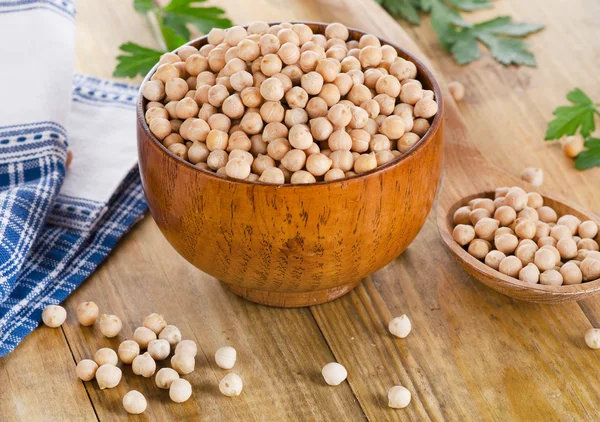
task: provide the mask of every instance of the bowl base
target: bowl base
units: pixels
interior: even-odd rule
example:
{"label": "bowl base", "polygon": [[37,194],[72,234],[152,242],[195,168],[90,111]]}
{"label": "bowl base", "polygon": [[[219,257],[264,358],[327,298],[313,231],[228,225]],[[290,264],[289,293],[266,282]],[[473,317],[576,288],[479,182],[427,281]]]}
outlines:
{"label": "bowl base", "polygon": [[251,289],[232,285],[233,284],[221,283],[235,294],[253,302],[268,306],[289,308],[310,306],[325,303],[341,297],[358,285],[358,281],[337,286],[332,288],[322,290],[307,292],[282,292]]}

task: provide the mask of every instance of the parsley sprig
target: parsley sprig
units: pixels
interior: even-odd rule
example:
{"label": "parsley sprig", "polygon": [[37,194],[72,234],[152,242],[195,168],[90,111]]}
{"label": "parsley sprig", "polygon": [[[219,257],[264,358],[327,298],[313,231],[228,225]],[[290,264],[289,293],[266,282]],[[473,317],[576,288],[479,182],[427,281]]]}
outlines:
{"label": "parsley sprig", "polygon": [[431,24],[438,36],[439,41],[446,50],[451,53],[458,64],[467,64],[481,57],[479,42],[486,46],[494,59],[505,65],[511,64],[533,66],[537,65],[535,59],[522,38],[543,29],[543,25],[526,23],[515,23],[510,16],[502,16],[486,21],[474,24],[465,21],[460,12],[467,12],[479,9],[493,7],[493,1],[489,0],[377,0],[390,14],[401,17],[418,26],[421,22],[420,13],[427,13],[431,14]]}
{"label": "parsley sprig", "polygon": [[600,116],[600,103],[596,103],[586,94],[580,88],[575,88],[567,94],[567,100],[572,104],[567,106],[560,106],[553,111],[554,119],[549,123],[545,138],[547,140],[557,140],[564,136],[570,136],[580,133],[585,140],[585,144],[586,149],[577,156],[575,163],[575,167],[581,170],[591,168],[595,166],[600,166],[600,138],[591,137],[591,135],[596,129],[596,124],[595,120],[596,116]]}
{"label": "parsley sprig", "polygon": [[159,43],[164,45],[165,49],[160,50],[144,47],[132,42],[124,43],[119,48],[124,54],[117,56],[118,64],[112,76],[119,77],[134,77],[139,74],[144,76],[160,58],[165,51],[170,51],[186,43],[190,38],[190,26],[206,34],[213,27],[225,28],[232,26],[231,21],[224,16],[224,11],[217,7],[202,7],[197,4],[206,2],[206,0],[172,0],[166,5],[162,7],[157,6],[153,0],[134,0],[133,4],[136,11],[154,17],[158,25],[161,39]]}

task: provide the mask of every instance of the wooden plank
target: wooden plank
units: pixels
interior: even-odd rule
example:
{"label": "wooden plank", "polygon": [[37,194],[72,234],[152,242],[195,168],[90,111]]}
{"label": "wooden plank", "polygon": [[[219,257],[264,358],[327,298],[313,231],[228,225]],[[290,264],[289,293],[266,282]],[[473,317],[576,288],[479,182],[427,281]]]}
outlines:
{"label": "wooden plank", "polygon": [[[54,329],[41,326],[24,339],[14,352],[0,359],[0,420],[8,422],[13,421],[89,421],[97,419],[83,384],[75,375],[75,363],[62,329]],[[67,325],[78,324],[74,316],[69,316]]]}

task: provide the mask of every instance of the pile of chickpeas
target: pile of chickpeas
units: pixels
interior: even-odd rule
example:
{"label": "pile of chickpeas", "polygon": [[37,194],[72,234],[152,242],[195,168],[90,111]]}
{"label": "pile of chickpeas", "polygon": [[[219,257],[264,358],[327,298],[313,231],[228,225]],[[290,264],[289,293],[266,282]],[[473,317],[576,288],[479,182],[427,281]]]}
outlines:
{"label": "pile of chickpeas", "polygon": [[598,241],[599,228],[597,223],[591,220],[583,221],[572,215],[558,216],[554,209],[544,205],[542,196],[535,192],[526,192],[520,187],[502,187],[495,190],[495,199],[479,198],[471,200],[468,205],[457,209],[453,217],[454,224],[453,237],[456,242],[467,249],[468,253],[492,268],[504,274],[529,283],[556,286],[578,284],[600,278],[600,255]]}
{"label": "pile of chickpeas", "polygon": [[323,34],[314,33],[308,25],[284,23],[271,26],[264,22],[254,22],[246,29],[238,25],[229,29],[212,29],[207,37],[208,43],[201,47],[183,46],[176,52],[163,55],[156,71],[140,90],[146,99],[145,118],[150,130],[172,153],[202,169],[233,178],[279,184],[298,184],[337,180],[369,171],[394,159],[411,149],[430,128],[430,121],[439,110],[432,90],[425,89],[417,78],[417,69],[414,63],[399,57],[397,52],[391,45],[382,45],[377,36],[366,34],[356,40],[349,39],[349,30],[340,23],[329,24]]}
{"label": "pile of chickpeas", "polygon": [[[78,362],[75,373],[84,382],[96,380],[100,389],[114,388],[121,382],[122,371],[118,366],[119,360],[124,364],[131,365],[133,374],[148,378],[153,376],[157,388],[169,390],[169,397],[173,402],[182,403],[188,400],[192,394],[192,386],[189,381],[180,377],[194,372],[198,345],[192,340],[182,339],[182,334],[176,326],[167,324],[163,316],[153,312],[145,318],[142,326],[135,329],[132,339],[122,341],[116,351],[107,347],[97,350],[92,359],[83,359]],[[82,326],[93,326],[97,319],[100,330],[105,337],[114,338],[122,331],[122,320],[117,316],[104,314],[98,319],[99,309],[93,301],[80,303],[77,309],[77,317]],[[130,390],[122,399],[124,409],[131,414],[142,414],[147,409],[147,401],[143,394],[136,390]],[[241,377],[231,371],[220,380],[219,387],[221,393],[230,397],[238,396],[242,392],[243,385]],[[57,328],[65,322],[67,315],[66,310],[58,305],[49,305],[42,311],[42,320],[48,327]],[[215,354],[215,362],[220,368],[231,369],[235,364],[238,352],[232,347],[226,346],[218,349]],[[170,355],[170,367],[164,367],[157,370],[157,362],[167,359]]]}

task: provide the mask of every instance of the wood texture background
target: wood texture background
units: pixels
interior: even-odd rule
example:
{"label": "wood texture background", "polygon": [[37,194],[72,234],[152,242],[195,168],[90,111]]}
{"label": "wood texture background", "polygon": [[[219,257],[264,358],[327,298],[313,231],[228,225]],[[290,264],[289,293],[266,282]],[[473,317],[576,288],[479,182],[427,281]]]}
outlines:
{"label": "wood texture background", "polygon": [[[441,245],[433,211],[419,236],[400,258],[362,282],[353,292],[336,301],[308,309],[270,309],[241,300],[177,256],[149,217],[134,228],[97,272],[65,302],[70,316],[61,330],[39,327],[11,354],[0,361],[0,420],[127,420],[120,399],[130,388],[140,389],[149,400],[148,409],[138,420],[173,420],[188,417],[198,420],[298,421],[411,420],[596,420],[600,405],[597,374],[600,369],[600,354],[585,347],[583,334],[588,327],[600,325],[600,305],[597,299],[562,305],[537,305],[516,301],[486,288],[468,276]],[[557,146],[542,142],[552,109],[565,102],[565,94],[576,85],[600,99],[597,71],[600,66],[600,41],[597,36],[600,5],[596,0],[499,0],[494,10],[468,15],[475,20],[509,12],[518,20],[543,22],[547,29],[529,39],[539,64],[537,69],[500,66],[487,56],[467,67],[458,67],[441,49],[427,21],[417,29],[404,24],[404,32],[371,0],[219,0],[219,4],[237,24],[255,20],[290,20],[335,21],[376,33],[412,51],[427,55],[441,81],[459,80],[467,86],[466,100],[457,105],[448,103],[447,136],[466,149],[472,140],[492,163],[516,176],[527,165],[546,169],[545,187],[600,214],[600,169],[578,172]],[[78,302],[93,299],[103,311],[119,315],[125,324],[121,339],[130,336],[146,314],[157,311],[182,330],[184,337],[195,339],[200,347],[196,372],[188,377],[194,386],[194,398],[182,405],[173,404],[150,380],[132,376],[127,366],[122,383],[116,389],[100,391],[94,382],[82,384],[74,375],[75,362],[88,357],[100,346],[117,346],[119,339],[104,339],[96,328],[81,328],[74,317]],[[109,78],[114,68],[118,45],[128,39],[146,45],[155,45],[144,18],[134,13],[128,0],[78,0],[77,63],[78,71]],[[237,348],[239,355],[236,371],[245,379],[242,396],[231,400],[219,394],[216,382],[225,374],[213,362],[214,351],[226,343]],[[348,367],[348,382],[336,387],[325,386],[320,375],[322,365],[334,359]],[[402,411],[387,408],[387,388],[400,382],[413,392],[412,404]],[[413,333],[403,341],[389,336],[386,327],[390,317],[407,313],[413,322]],[[453,189],[451,180],[445,180],[444,189]]]}

